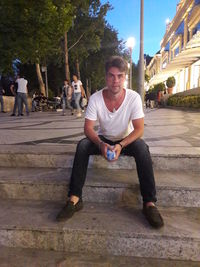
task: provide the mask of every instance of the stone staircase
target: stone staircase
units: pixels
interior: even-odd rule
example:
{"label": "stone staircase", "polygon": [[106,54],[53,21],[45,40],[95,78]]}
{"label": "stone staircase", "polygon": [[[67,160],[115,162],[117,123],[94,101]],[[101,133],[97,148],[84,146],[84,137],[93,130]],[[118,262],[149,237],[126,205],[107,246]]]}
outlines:
{"label": "stone staircase", "polygon": [[[154,166],[157,189],[158,205],[165,221],[164,229],[156,230],[150,227],[144,218],[141,210],[142,206],[134,160],[126,157],[121,157],[117,163],[109,163],[99,156],[91,156],[90,162],[83,194],[84,204],[84,209],[75,215],[71,220],[61,223],[55,222],[55,217],[65,202],[75,148],[75,145],[36,146],[16,146],[2,145],[0,155],[0,252],[0,266],[61,266],[79,267],[91,266],[200,266],[200,156],[195,149],[180,155],[177,151],[170,152],[165,149],[159,148],[151,151]],[[14,260],[16,253],[19,261]]]}

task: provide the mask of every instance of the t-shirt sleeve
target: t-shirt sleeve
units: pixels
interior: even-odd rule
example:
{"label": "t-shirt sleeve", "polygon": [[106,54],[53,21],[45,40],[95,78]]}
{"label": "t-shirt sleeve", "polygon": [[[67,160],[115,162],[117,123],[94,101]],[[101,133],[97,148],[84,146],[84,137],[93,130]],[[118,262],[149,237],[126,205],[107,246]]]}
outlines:
{"label": "t-shirt sleeve", "polygon": [[79,79],[79,84],[81,87],[82,83]]}
{"label": "t-shirt sleeve", "polygon": [[132,106],[131,119],[131,120],[140,119],[138,118],[142,118],[144,117],[143,106],[142,108],[142,103],[140,95],[137,95],[133,102]]}
{"label": "t-shirt sleeve", "polygon": [[88,105],[86,111],[85,118],[91,120],[96,121],[98,119],[97,114],[97,110],[95,98],[92,95],[89,99]]}

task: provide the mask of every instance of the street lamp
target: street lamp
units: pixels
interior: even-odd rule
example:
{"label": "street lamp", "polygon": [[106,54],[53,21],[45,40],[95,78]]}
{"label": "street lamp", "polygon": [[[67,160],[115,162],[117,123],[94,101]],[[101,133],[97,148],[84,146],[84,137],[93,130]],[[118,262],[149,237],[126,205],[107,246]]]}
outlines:
{"label": "street lamp", "polygon": [[144,102],[144,0],[141,0],[140,3],[141,4],[140,11],[140,51],[139,68],[139,88],[138,93],[140,94],[143,104]]}
{"label": "street lamp", "polygon": [[127,47],[129,48],[130,52],[130,79],[129,79],[130,81],[129,88],[132,89],[132,52],[133,48],[135,45],[135,38],[133,37],[129,37],[127,41]]}

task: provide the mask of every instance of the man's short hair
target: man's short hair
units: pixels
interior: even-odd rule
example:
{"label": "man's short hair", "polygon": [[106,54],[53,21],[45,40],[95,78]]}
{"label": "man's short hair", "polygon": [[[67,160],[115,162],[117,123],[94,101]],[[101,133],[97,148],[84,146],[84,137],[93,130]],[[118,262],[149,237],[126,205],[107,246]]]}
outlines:
{"label": "man's short hair", "polygon": [[128,68],[128,64],[127,63],[122,57],[118,56],[113,56],[109,58],[105,65],[105,69],[106,73],[106,75],[111,67],[115,67],[119,69],[122,73],[123,72],[127,73]]}

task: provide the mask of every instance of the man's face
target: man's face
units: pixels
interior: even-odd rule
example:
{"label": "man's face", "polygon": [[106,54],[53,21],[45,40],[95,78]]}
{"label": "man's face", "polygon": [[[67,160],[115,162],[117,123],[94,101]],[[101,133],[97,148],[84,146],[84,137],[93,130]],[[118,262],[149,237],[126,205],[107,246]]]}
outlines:
{"label": "man's face", "polygon": [[111,67],[108,71],[106,75],[106,83],[109,90],[114,94],[116,94],[122,90],[124,86],[125,79],[126,77],[125,72],[121,72],[118,68],[114,67]]}

